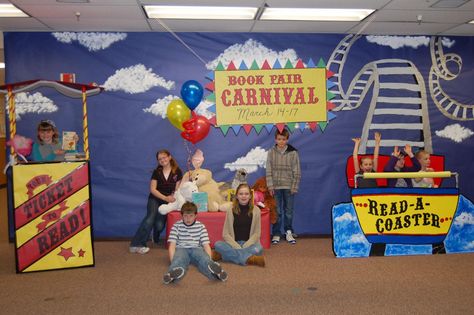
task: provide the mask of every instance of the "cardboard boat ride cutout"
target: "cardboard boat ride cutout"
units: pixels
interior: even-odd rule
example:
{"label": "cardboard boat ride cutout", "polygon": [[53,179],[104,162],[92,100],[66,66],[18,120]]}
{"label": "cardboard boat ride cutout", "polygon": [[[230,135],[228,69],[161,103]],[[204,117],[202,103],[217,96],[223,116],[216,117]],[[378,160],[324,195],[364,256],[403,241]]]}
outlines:
{"label": "cardboard boat ride cutout", "polygon": [[[436,254],[470,252],[474,252],[474,232],[471,224],[465,224],[468,219],[474,217],[474,206],[471,201],[459,194],[458,185],[458,174],[444,170],[444,156],[431,155],[431,165],[436,172],[381,172],[383,167],[388,160],[389,156],[379,156],[379,167],[375,173],[354,174],[352,156],[348,158],[346,172],[348,185],[351,189],[351,203],[343,203],[333,206],[332,212],[333,240],[333,249],[336,257],[353,257]],[[388,188],[386,178],[417,178],[422,177],[432,177],[437,187],[441,186],[442,178],[455,177],[455,188]],[[376,180],[378,188],[357,188],[357,177]]]}

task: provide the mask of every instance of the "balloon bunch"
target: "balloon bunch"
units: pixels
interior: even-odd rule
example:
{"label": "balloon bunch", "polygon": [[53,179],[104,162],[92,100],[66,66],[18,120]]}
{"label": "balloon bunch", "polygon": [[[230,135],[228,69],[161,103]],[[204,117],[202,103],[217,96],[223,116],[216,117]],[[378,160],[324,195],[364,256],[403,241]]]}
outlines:
{"label": "balloon bunch", "polygon": [[181,137],[186,140],[194,144],[204,139],[208,135],[210,128],[210,123],[208,119],[202,115],[198,115],[193,111],[201,102],[203,94],[203,88],[201,84],[194,80],[188,80],[182,85],[181,94],[182,99],[176,99],[170,102],[167,109],[167,116],[172,125],[181,131]]}

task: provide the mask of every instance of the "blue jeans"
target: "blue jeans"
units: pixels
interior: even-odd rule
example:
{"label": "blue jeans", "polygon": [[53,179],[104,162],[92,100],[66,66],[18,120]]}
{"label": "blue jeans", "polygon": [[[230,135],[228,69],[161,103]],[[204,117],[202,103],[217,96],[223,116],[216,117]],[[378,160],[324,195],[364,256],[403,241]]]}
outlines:
{"label": "blue jeans", "polygon": [[293,216],[294,194],[291,194],[290,189],[278,189],[274,191],[274,196],[277,206],[277,210],[278,216],[277,221],[272,227],[272,234],[273,236],[277,235],[281,235],[281,231],[282,221],[284,221],[284,231],[290,230],[293,232],[292,222],[293,220]]}
{"label": "blue jeans", "polygon": [[[219,241],[215,243],[215,250],[221,254],[223,261],[230,262],[241,265],[246,265],[247,259],[251,256],[256,255],[258,256],[263,254],[263,248],[260,243],[254,244],[246,248],[242,248],[236,249],[227,243],[223,241]],[[245,242],[243,241],[237,241],[242,246]]]}
{"label": "blue jeans", "polygon": [[209,256],[202,247],[197,247],[195,248],[176,248],[175,254],[169,267],[167,272],[171,272],[175,268],[179,267],[183,268],[186,272],[190,264],[195,265],[201,273],[211,280],[218,280],[209,270],[208,266],[211,261]]}
{"label": "blue jeans", "polygon": [[151,231],[153,228],[153,240],[158,243],[160,235],[164,228],[166,223],[167,216],[161,215],[158,211],[159,206],[166,203],[165,202],[156,198],[149,196],[147,206],[147,214],[141,223],[136,233],[131,242],[130,246],[135,247],[145,247],[147,243]]}

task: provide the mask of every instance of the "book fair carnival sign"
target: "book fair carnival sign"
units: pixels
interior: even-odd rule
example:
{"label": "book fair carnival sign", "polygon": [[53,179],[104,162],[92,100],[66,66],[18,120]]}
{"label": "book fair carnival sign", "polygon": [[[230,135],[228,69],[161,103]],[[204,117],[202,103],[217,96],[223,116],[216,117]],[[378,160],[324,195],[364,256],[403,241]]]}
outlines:
{"label": "book fair carnival sign", "polygon": [[92,238],[89,175],[89,164],[86,160],[80,162],[27,164],[13,165],[14,223],[15,228],[16,268],[18,273],[47,270],[81,267],[94,265],[94,258]]}
{"label": "book fair carnival sign", "polygon": [[249,68],[242,60],[237,70],[234,62],[230,62],[226,69],[220,62],[212,74],[208,75],[213,81],[205,87],[212,92],[207,98],[208,101],[215,102],[215,107],[210,106],[209,110],[214,111],[216,115],[211,121],[215,126],[221,129],[225,135],[231,127],[237,133],[242,127],[248,135],[252,127],[259,133],[264,127],[270,130],[275,126],[281,131],[286,125],[291,132],[298,126],[303,130],[306,123],[310,130],[314,131],[318,125],[323,132],[329,120],[334,119],[335,115],[329,112],[334,106],[329,100],[334,97],[326,88],[333,83],[327,80],[333,74],[326,69],[324,61],[320,60],[317,67],[310,58],[306,65],[299,59],[295,66],[288,60],[283,67],[277,59],[271,68],[266,59],[260,68],[255,60]]}

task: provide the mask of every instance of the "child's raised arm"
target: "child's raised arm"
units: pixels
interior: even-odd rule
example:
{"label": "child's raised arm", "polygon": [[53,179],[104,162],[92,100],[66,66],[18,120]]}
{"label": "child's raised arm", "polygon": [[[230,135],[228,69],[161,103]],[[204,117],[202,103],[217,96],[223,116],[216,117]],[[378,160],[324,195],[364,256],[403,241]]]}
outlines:
{"label": "child's raised arm", "polygon": [[358,153],[360,142],[360,138],[352,138],[352,141],[354,141],[353,158],[354,168],[355,174],[358,174],[360,171],[359,163],[358,158]]}
{"label": "child's raised arm", "polygon": [[373,162],[373,168],[376,173],[377,171],[378,161],[379,151],[381,139],[381,135],[379,132],[375,132],[374,138],[375,140],[375,144]]}
{"label": "child's raised arm", "polygon": [[413,154],[411,146],[408,144],[406,144],[404,150],[407,155],[411,158],[415,157],[414,156],[414,154]]}

